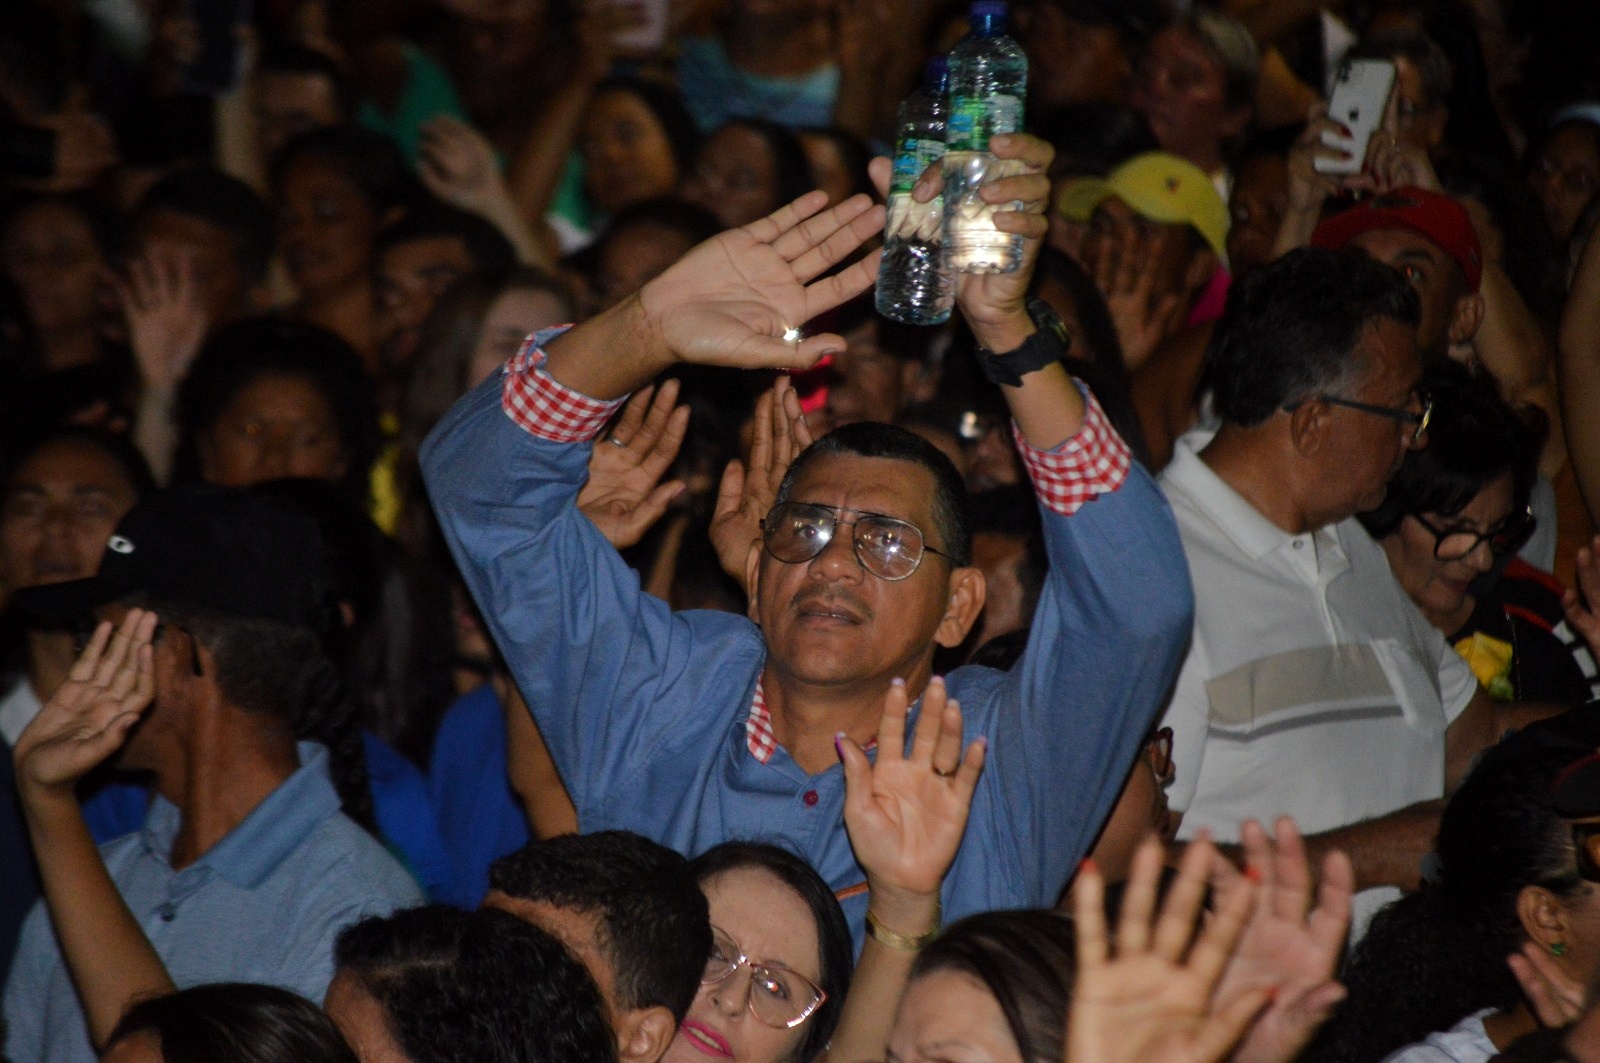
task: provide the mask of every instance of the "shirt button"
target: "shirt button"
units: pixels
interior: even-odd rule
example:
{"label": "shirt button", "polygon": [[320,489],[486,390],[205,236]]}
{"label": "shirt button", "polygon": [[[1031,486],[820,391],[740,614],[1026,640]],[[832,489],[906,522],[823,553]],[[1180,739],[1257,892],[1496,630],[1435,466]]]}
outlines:
{"label": "shirt button", "polygon": [[157,913],[163,922],[171,922],[175,919],[176,911],[175,906],[169,902],[160,906]]}
{"label": "shirt button", "polygon": [[803,796],[802,800],[807,807],[813,807],[817,805],[819,801],[819,794],[814,790],[808,790]]}
{"label": "shirt button", "polygon": [[1292,539],[1292,545],[1294,549],[1299,550],[1303,548],[1305,544],[1303,539]]}

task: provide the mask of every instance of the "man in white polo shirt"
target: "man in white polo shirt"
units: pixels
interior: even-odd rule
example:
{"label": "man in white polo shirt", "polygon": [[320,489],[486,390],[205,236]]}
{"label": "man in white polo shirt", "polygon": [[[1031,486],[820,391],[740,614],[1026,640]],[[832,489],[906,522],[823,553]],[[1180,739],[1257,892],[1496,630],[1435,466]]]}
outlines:
{"label": "man in white polo shirt", "polygon": [[[1314,848],[1337,846],[1352,855],[1359,889],[1413,885],[1436,832],[1440,799],[1465,773],[1476,754],[1534,710],[1494,709],[1463,661],[1418,612],[1393,578],[1384,554],[1352,517],[1379,504],[1407,449],[1426,444],[1427,399],[1418,394],[1417,297],[1400,273],[1356,251],[1298,250],[1238,280],[1208,353],[1220,428],[1212,437],[1195,432],[1183,438],[1161,480],[1178,521],[1198,600],[1193,642],[1163,721],[1174,730],[1175,779],[1169,796],[1184,839],[1207,827],[1220,841],[1236,840],[1240,819],[1293,815]],[[1358,922],[1385,898],[1370,892],[1357,906]]]}

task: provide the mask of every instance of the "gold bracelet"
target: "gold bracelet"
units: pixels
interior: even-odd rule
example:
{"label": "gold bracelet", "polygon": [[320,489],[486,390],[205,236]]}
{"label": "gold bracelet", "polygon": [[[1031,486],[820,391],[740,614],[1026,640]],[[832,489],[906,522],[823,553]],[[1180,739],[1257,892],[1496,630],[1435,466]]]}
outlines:
{"label": "gold bracelet", "polygon": [[916,952],[921,950],[935,939],[940,933],[939,917],[936,913],[933,927],[922,933],[914,936],[902,934],[883,925],[869,909],[866,915],[866,934],[877,942],[891,948],[903,951]]}

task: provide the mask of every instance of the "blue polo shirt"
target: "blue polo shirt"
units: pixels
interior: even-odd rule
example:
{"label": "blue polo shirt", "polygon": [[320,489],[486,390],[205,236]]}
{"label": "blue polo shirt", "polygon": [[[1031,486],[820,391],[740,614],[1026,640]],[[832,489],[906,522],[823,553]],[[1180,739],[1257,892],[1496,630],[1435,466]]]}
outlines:
{"label": "blue polo shirt", "polygon": [[520,849],[531,837],[525,813],[510,786],[507,771],[507,735],[502,705],[491,684],[486,683],[458,699],[445,714],[435,738],[429,772],[429,788],[444,846],[453,864],[453,892],[448,899],[464,907],[476,908],[488,891],[490,865],[495,859]]}
{"label": "blue polo shirt", "polygon": [[[382,845],[345,816],[327,771],[327,752],[318,744],[300,743],[301,767],[216,845],[184,869],[174,871],[168,860],[182,820],[177,806],[156,795],[141,830],[102,846],[101,853],[122,895],[179,988],[225,980],[280,985],[320,1004],[333,973],[332,943],[341,929],[365,917],[422,903],[422,894],[409,875]],[[16,1063],[92,1063],[95,1059],[78,999],[58,947],[43,903],[28,916],[2,1002],[7,1026],[6,1055]]]}

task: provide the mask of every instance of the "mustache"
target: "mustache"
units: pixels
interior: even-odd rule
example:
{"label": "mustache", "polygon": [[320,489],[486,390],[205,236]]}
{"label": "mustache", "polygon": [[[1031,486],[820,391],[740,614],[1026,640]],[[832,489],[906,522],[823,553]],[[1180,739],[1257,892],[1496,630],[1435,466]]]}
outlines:
{"label": "mustache", "polygon": [[843,593],[834,588],[820,587],[809,587],[798,592],[791,603],[791,607],[796,613],[818,605],[830,611],[839,611],[859,619],[871,618],[872,610],[861,600],[851,595]]}

